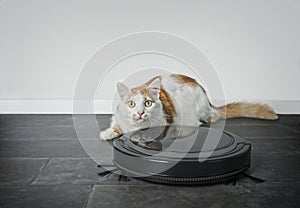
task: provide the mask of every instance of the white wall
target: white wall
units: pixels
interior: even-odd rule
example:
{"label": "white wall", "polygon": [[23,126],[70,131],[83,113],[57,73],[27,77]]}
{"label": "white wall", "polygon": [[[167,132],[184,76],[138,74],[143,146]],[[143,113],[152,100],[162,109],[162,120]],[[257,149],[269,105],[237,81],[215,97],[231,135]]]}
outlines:
{"label": "white wall", "polygon": [[[300,67],[300,0],[251,0],[247,1],[235,0],[210,1],[174,0],[161,1],[157,0],[148,1],[144,0],[115,1],[77,0],[28,0],[24,1],[14,0],[1,0],[0,6],[0,113],[67,113],[72,112],[72,99],[76,80],[82,68],[95,50],[109,41],[129,33],[144,31],[161,31],[176,34],[189,40],[195,44],[208,56],[215,66],[223,84],[226,97],[228,101],[249,100],[262,100],[268,102],[280,113],[300,113],[300,93],[299,89]],[[120,77],[111,75],[109,81],[112,85],[99,95],[100,102],[97,111],[106,113],[110,111],[107,107],[114,92],[113,84],[125,76],[120,73]],[[145,63],[159,67],[161,62],[149,63],[153,57],[144,57],[134,62],[141,67],[145,67]],[[165,67],[173,66],[178,71],[179,64],[169,62]]]}

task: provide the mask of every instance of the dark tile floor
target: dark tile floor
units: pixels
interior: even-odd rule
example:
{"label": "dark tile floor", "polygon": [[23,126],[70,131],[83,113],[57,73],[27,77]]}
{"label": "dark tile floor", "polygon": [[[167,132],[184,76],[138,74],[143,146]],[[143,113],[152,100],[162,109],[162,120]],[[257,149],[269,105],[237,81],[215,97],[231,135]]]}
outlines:
{"label": "dark tile floor", "polygon": [[[189,187],[160,185],[145,182],[135,179],[128,181],[119,181],[117,175],[111,175],[107,177],[98,177],[96,164],[83,149],[79,140],[78,140],[71,115],[0,115],[0,207],[62,207],[66,208],[93,207],[194,207],[300,207],[300,115],[281,115],[277,121],[267,121],[252,119],[234,119],[226,121],[225,129],[243,137],[252,144],[252,166],[248,173],[267,181],[263,183],[256,183],[249,179],[245,178],[238,180],[236,185],[230,184],[220,184]],[[78,126],[82,131],[85,142],[92,142],[96,140],[99,132],[93,127],[93,122],[88,115],[79,116],[82,121]],[[98,147],[101,152],[100,161],[109,168],[111,163],[111,149]],[[98,115],[97,120],[103,129],[109,125],[109,115]]]}

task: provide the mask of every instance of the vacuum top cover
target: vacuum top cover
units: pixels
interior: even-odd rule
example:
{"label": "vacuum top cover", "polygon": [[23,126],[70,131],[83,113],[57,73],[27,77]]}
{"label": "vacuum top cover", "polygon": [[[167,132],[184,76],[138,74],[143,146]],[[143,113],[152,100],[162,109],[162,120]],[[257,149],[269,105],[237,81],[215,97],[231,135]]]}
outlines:
{"label": "vacuum top cover", "polygon": [[154,127],[136,131],[126,134],[114,141],[114,164],[123,172],[134,177],[140,177],[145,180],[164,183],[187,184],[194,184],[214,182],[223,180],[237,175],[247,170],[250,166],[250,156],[251,144],[245,143],[242,138],[227,132],[205,127],[177,126],[165,126],[163,127]]}

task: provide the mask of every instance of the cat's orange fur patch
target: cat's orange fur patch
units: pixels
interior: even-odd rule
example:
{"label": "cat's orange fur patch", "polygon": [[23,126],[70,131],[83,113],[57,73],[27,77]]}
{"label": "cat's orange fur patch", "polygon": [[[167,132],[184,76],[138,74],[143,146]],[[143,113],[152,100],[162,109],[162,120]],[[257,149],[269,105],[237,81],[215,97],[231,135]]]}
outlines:
{"label": "cat's orange fur patch", "polygon": [[228,104],[224,106],[218,107],[213,107],[213,108],[218,111],[211,117],[210,122],[214,122],[221,118],[234,118],[238,117],[255,118],[273,120],[277,119],[278,117],[277,115],[271,107],[265,104],[253,103],[241,102],[237,102],[239,103],[234,103]]}
{"label": "cat's orange fur patch", "polygon": [[204,91],[202,92],[206,93],[205,89],[194,79],[185,75],[179,74],[173,74],[170,76],[174,77],[177,81],[178,82],[182,84],[186,85],[190,87],[199,87]]}
{"label": "cat's orange fur patch", "polygon": [[[165,114],[166,120],[168,124],[172,124],[174,121],[174,116],[176,115],[176,111],[175,106],[169,94],[166,90],[165,91],[161,85],[160,94],[160,99],[162,103],[163,107],[163,110]],[[147,96],[154,100],[156,99],[154,98],[153,98],[151,93],[150,93],[148,88],[147,87],[156,79],[161,77],[159,76],[155,76],[157,77],[154,77],[145,83],[137,87],[131,89],[132,94],[131,95],[138,93],[138,92],[145,96]]]}
{"label": "cat's orange fur patch", "polygon": [[131,89],[132,94],[130,95],[136,94],[138,91],[142,93],[143,94],[150,94],[147,92],[149,92],[147,88],[155,79],[160,78],[160,76],[155,76],[157,77],[154,77],[145,83],[141,85]]}
{"label": "cat's orange fur patch", "polygon": [[114,131],[117,135],[121,135],[122,133],[121,129],[120,128],[120,127],[116,124],[112,127]]}
{"label": "cat's orange fur patch", "polygon": [[169,130],[170,126],[165,126],[163,133],[163,137],[167,137],[166,136]]}
{"label": "cat's orange fur patch", "polygon": [[160,99],[161,101],[163,106],[163,110],[165,114],[166,118],[168,124],[172,124],[174,121],[174,116],[176,115],[176,111],[175,106],[168,92],[162,88],[161,87],[160,94]]}

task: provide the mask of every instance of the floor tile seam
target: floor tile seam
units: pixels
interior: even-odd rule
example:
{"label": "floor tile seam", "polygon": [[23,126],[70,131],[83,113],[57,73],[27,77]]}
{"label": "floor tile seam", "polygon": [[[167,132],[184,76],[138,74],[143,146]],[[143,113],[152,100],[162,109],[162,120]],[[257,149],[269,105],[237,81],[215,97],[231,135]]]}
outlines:
{"label": "floor tile seam", "polygon": [[87,208],[88,205],[92,197],[92,194],[94,190],[94,185],[91,185],[91,187],[86,200],[83,206],[83,208]]}
{"label": "floor tile seam", "polygon": [[0,159],[18,159],[23,160],[21,159],[26,160],[26,159],[33,160],[47,160],[51,158],[52,157],[1,157],[0,155]]}
{"label": "floor tile seam", "polygon": [[[79,139],[77,138],[68,138],[52,139],[39,138],[33,139],[29,139],[31,138],[25,139],[12,139],[4,138],[0,138],[0,142],[3,141],[79,141]],[[94,138],[90,138],[88,139],[92,139]]]}
{"label": "floor tile seam", "polygon": [[[300,139],[300,135],[298,136],[239,136],[242,137],[245,139]],[[235,133],[233,134],[237,134],[237,135],[239,134]]]}
{"label": "floor tile seam", "polygon": [[40,174],[49,163],[49,162],[51,159],[50,157],[43,165],[36,174],[33,178],[29,183],[28,185],[32,185]]}
{"label": "floor tile seam", "polygon": [[[58,157],[37,157],[39,156],[35,157],[22,157],[16,156],[18,157],[14,157],[8,156],[10,157],[4,157],[0,156],[0,159],[30,159],[34,160],[41,159],[39,160],[48,159],[72,159],[76,160],[79,159],[77,160],[84,159],[88,159],[92,160],[89,156],[83,157],[69,157],[71,156],[61,157],[62,156]],[[103,166],[107,166],[105,163]],[[96,163],[95,164],[96,166]]]}
{"label": "floor tile seam", "polygon": [[[296,130],[291,127],[289,126],[291,125],[284,125],[283,127],[288,130],[294,133],[299,135],[300,138],[300,130],[299,131]],[[296,124],[293,126],[298,126]],[[299,130],[300,128],[300,127],[299,125]]]}
{"label": "floor tile seam", "polygon": [[225,121],[225,128],[228,127],[248,127],[246,126],[253,127],[264,127],[268,126],[271,127],[277,127],[282,125],[278,123],[274,124],[265,124],[249,123],[235,123],[237,124],[231,123],[226,123]]}
{"label": "floor tile seam", "polygon": [[260,140],[264,139],[269,140],[276,140],[278,141],[283,140],[287,141],[285,140],[292,140],[296,141],[299,140],[300,142],[300,135],[299,138],[291,137],[285,138],[287,137],[280,138],[282,137],[243,137],[244,139],[255,140]]}
{"label": "floor tile seam", "polygon": [[12,187],[19,188],[24,188],[29,187],[27,188],[34,187],[39,187],[37,186],[46,187],[46,186],[53,187],[55,186],[60,187],[58,186],[65,187],[70,187],[75,186],[90,187],[95,185],[88,184],[84,185],[86,184],[31,184],[33,185],[27,184],[0,184],[0,188],[9,187],[14,188]]}

